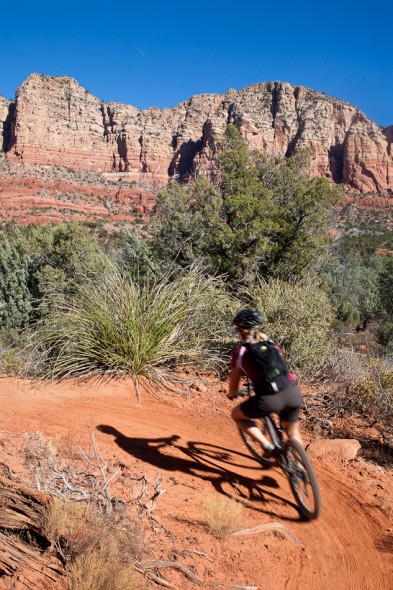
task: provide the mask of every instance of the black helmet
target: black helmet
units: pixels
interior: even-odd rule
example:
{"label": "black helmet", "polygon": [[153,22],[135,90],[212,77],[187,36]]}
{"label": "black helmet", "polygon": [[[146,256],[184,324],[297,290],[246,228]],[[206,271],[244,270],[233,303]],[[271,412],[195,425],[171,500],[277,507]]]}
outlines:
{"label": "black helmet", "polygon": [[263,323],[263,318],[258,312],[250,310],[241,310],[235,317],[232,323],[241,328],[248,329],[256,328]]}

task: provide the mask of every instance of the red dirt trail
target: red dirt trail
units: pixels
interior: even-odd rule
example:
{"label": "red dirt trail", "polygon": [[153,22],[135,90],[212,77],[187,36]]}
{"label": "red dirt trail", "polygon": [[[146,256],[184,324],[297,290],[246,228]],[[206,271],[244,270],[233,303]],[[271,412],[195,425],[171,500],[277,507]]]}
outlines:
{"label": "red dirt trail", "polygon": [[[47,436],[87,448],[93,431],[103,457],[123,467],[124,475],[119,478],[112,491],[122,498],[132,498],[136,495],[126,481],[126,473],[144,474],[148,477],[162,476],[162,486],[167,492],[158,498],[154,515],[166,528],[152,533],[148,542],[154,559],[175,559],[189,567],[204,581],[204,587],[228,588],[249,585],[259,589],[288,590],[386,590],[393,588],[392,555],[392,489],[388,471],[377,469],[360,458],[346,463],[332,457],[313,461],[320,483],[323,500],[322,516],[315,522],[301,522],[287,481],[278,469],[262,470],[247,454],[229,416],[231,404],[224,396],[222,384],[213,381],[205,394],[191,389],[187,397],[158,399],[144,393],[141,403],[137,403],[131,383],[124,381],[101,385],[79,385],[69,382],[37,389],[25,382],[9,378],[0,378],[0,433],[12,433],[19,445],[22,433],[40,431]],[[251,527],[272,522],[284,524],[297,541],[268,530],[261,534],[219,540],[211,535],[205,525],[204,502],[209,495],[225,495],[239,500],[244,506],[241,527]],[[197,587],[177,572],[169,570],[161,573],[179,589],[186,590]],[[1,460],[12,464],[16,449],[0,446]]]}

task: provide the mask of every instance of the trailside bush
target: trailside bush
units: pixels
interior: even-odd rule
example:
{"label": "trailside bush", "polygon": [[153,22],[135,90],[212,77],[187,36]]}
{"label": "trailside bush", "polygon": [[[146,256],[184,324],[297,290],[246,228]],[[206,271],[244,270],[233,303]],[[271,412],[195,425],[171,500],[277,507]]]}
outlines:
{"label": "trailside bush", "polygon": [[334,319],[333,309],[324,291],[319,287],[317,279],[307,278],[296,282],[287,282],[277,279],[272,279],[269,283],[261,282],[253,288],[248,291],[251,305],[262,312],[265,319],[263,329],[282,349],[289,366],[296,370],[300,370],[306,376],[315,376],[318,370],[326,360],[333,346],[333,335],[331,327]]}
{"label": "trailside bush", "polygon": [[75,291],[76,285],[85,283],[87,277],[103,274],[105,267],[105,257],[95,236],[85,227],[76,222],[61,224],[55,227],[49,226],[29,226],[23,230],[23,238],[22,245],[29,257],[29,289],[35,308],[39,306],[39,312],[35,309],[35,316],[44,315],[52,305],[56,298],[64,299]]}
{"label": "trailside bush", "polygon": [[364,374],[349,388],[348,394],[354,405],[359,407],[364,411],[377,418],[382,418],[385,420],[391,420],[393,416],[393,364],[391,360],[379,358],[373,358],[366,365]]}
{"label": "trailside bush", "polygon": [[[217,344],[222,341],[232,315],[231,303],[214,279],[206,279],[197,267],[177,276],[169,275],[139,284],[124,276],[117,267],[108,261],[108,267],[99,282],[90,282],[80,287],[75,296],[64,304],[60,301],[55,303],[46,320],[39,322],[35,336],[36,348],[39,353],[39,377],[57,380],[69,377],[132,377],[138,390],[141,380],[163,384],[171,380],[171,369],[183,363],[192,363],[202,365],[207,368],[220,360],[215,352]],[[222,308],[226,300],[228,320],[223,320]]]}

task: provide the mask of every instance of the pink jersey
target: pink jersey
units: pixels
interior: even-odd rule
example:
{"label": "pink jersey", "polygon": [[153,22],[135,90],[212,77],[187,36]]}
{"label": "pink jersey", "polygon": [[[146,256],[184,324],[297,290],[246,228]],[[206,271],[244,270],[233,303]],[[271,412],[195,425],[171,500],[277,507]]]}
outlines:
{"label": "pink jersey", "polygon": [[[251,356],[249,352],[245,346],[241,345],[234,352],[232,356],[231,363],[231,367],[239,369],[243,371],[246,375],[254,384],[258,385],[262,385],[264,384],[263,380],[260,375],[258,370],[255,366],[252,360]],[[296,376],[292,372],[288,372],[288,379],[291,381],[296,381]],[[276,345],[277,350],[278,349],[281,354],[280,348]]]}

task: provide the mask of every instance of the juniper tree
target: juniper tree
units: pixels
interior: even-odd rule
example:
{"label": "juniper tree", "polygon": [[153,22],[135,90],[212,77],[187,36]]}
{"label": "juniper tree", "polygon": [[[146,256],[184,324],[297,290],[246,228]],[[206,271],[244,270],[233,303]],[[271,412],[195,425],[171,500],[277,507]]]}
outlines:
{"label": "juniper tree", "polygon": [[326,235],[327,211],[340,197],[340,190],[330,186],[328,180],[321,178],[309,179],[302,158],[278,159],[267,158],[255,153],[251,154],[234,126],[228,126],[218,159],[219,170],[215,182],[210,182],[201,175],[188,185],[170,184],[158,197],[156,209],[158,219],[154,232],[154,247],[157,254],[165,260],[172,260],[183,266],[189,265],[198,258],[203,260],[209,273],[226,274],[229,284],[233,287],[252,283],[256,276],[285,278],[302,276],[314,261],[319,252]]}
{"label": "juniper tree", "polygon": [[0,327],[6,327],[17,328],[22,327],[27,324],[31,308],[31,300],[27,284],[28,278],[28,258],[19,250],[17,240],[11,240],[5,232],[1,230],[0,235]]}

